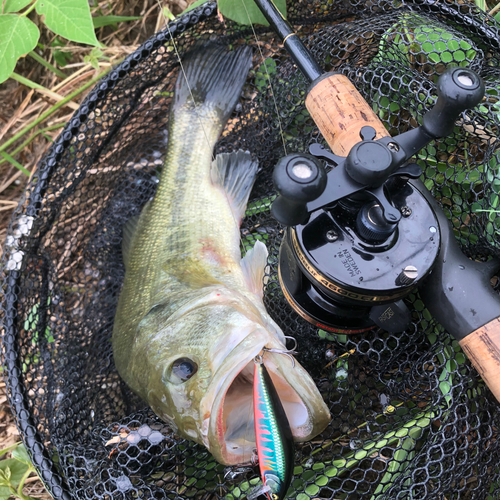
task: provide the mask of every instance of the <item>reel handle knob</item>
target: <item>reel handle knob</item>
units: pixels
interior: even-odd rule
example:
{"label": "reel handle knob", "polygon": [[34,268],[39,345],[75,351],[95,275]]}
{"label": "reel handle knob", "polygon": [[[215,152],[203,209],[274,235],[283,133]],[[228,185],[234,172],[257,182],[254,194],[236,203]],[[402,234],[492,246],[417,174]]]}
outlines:
{"label": "reel handle knob", "polygon": [[293,226],[305,223],[309,217],[309,213],[307,209],[307,203],[319,197],[325,189],[327,181],[326,173],[322,164],[312,156],[307,154],[292,154],[284,157],[278,162],[274,170],[273,177],[274,184],[279,194],[271,208],[272,215],[281,223],[287,226]]}
{"label": "reel handle knob", "polygon": [[472,70],[465,68],[450,68],[439,77],[437,86],[438,94],[438,98],[434,107],[427,113],[423,116],[423,127],[426,132],[434,137],[443,137],[452,133],[456,121],[461,113],[465,110],[476,106],[483,98],[485,91],[484,83],[480,76]]}

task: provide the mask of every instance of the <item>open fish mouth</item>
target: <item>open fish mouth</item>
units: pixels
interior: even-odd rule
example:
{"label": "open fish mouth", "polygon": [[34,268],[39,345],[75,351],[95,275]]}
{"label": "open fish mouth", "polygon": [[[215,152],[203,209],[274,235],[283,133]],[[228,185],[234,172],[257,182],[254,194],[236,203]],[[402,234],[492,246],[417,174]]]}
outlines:
{"label": "open fish mouth", "polygon": [[[243,464],[251,462],[256,446],[253,399],[254,357],[261,353],[265,345],[261,344],[246,352],[245,356],[226,376],[216,377],[219,373],[223,371],[224,365],[219,369],[213,381],[219,386],[211,411],[208,433],[209,449],[214,456],[219,462],[229,465]],[[265,352],[264,357],[264,362],[279,396],[295,439],[301,441],[309,438],[312,430],[311,410],[297,390],[295,379],[302,375],[303,368],[297,363],[293,369],[290,358],[281,354]]]}

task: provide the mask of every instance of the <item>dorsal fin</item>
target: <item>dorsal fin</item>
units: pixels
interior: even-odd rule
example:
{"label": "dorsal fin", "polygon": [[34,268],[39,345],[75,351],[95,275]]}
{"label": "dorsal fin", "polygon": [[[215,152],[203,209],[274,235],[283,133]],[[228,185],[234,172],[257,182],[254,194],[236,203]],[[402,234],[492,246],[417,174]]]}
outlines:
{"label": "dorsal fin", "polygon": [[233,153],[223,153],[218,155],[212,164],[211,173],[211,178],[213,183],[220,186],[225,191],[236,221],[240,224],[245,212],[249,196],[255,180],[258,168],[258,162],[253,160],[249,152],[240,150]]}
{"label": "dorsal fin", "polygon": [[178,78],[175,85],[175,90],[171,112],[175,114],[176,110],[186,106],[193,107],[210,107],[218,111],[221,123],[225,123],[229,118],[241,95],[242,90],[252,63],[252,49],[247,45],[231,51],[226,46],[212,42],[198,42],[185,56],[183,62],[183,72]]}

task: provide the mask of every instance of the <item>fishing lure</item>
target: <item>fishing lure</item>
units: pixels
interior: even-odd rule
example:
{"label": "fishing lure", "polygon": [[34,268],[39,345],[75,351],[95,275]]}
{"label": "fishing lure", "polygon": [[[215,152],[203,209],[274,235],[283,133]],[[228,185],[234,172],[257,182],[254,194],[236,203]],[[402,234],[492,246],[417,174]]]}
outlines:
{"label": "fishing lure", "polygon": [[285,496],[291,481],[294,461],[294,450],[292,434],[289,423],[282,405],[269,373],[263,363],[263,359],[261,355],[255,358],[253,399],[254,407],[256,442],[260,470],[264,486],[269,488],[266,494],[269,500],[282,500]]}

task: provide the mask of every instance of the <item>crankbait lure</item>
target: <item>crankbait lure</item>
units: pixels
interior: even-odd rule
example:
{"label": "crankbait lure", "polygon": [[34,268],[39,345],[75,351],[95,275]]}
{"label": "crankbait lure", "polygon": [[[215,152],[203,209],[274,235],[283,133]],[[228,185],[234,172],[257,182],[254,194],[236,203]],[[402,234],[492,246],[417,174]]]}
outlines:
{"label": "crankbait lure", "polygon": [[291,481],[294,461],[294,453],[293,438],[289,423],[279,397],[268,372],[263,363],[262,356],[257,356],[255,360],[254,377],[254,390],[253,394],[256,442],[260,470],[264,486],[270,488],[266,494],[269,500],[282,500],[285,496]]}

